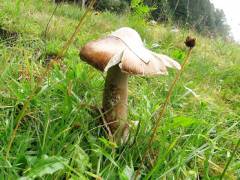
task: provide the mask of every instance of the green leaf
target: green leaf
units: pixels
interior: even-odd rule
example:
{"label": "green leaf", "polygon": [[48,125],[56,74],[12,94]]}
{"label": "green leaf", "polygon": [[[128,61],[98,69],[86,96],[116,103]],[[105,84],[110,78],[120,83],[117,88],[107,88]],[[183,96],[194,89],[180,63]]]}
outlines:
{"label": "green leaf", "polygon": [[202,123],[202,121],[200,120],[195,119],[188,117],[179,116],[179,117],[174,118],[173,123],[173,125],[175,128],[180,127],[191,127],[189,126],[194,125]]}
{"label": "green leaf", "polygon": [[116,143],[110,141],[104,138],[99,138],[99,140],[103,143],[104,143],[105,146],[111,149],[113,148],[117,148],[118,147]]}
{"label": "green leaf", "polygon": [[146,5],[144,5],[144,1],[142,0],[132,0],[131,3],[131,7],[133,10],[137,15],[145,17],[148,16],[151,10],[154,10],[154,8],[150,8]]}
{"label": "green leaf", "polygon": [[132,0],[131,3],[131,7],[133,7],[133,8],[139,5],[142,1],[140,0]]}
{"label": "green leaf", "polygon": [[91,167],[91,164],[89,162],[89,158],[85,151],[78,145],[74,145],[72,148],[71,159],[71,163],[70,165],[80,173],[81,173],[83,177],[83,175],[87,169]]}
{"label": "green leaf", "polygon": [[26,176],[22,177],[21,180],[28,179],[33,179],[39,177],[43,177],[43,176],[48,174],[52,174],[60,170],[64,169],[64,163],[68,162],[64,159],[65,158],[55,156],[51,156],[43,155],[40,159],[36,160],[36,163],[27,171]]}
{"label": "green leaf", "polygon": [[134,168],[132,167],[130,167],[126,165],[122,171],[120,173],[119,171],[119,176],[120,180],[129,180],[133,179],[134,173]]}
{"label": "green leaf", "polygon": [[95,145],[96,147],[97,148],[92,150],[100,155],[103,155],[115,166],[119,168],[119,166],[112,156],[111,154],[110,154],[105,150],[101,147],[97,145]]}

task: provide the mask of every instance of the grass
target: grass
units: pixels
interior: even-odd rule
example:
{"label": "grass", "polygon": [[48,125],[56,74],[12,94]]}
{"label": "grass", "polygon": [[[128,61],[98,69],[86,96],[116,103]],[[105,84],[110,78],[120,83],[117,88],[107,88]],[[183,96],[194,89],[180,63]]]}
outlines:
{"label": "grass", "polygon": [[[90,111],[92,106],[101,107],[102,94],[105,75],[79,60],[79,49],[87,42],[105,35],[111,31],[123,26],[129,26],[135,28],[145,40],[147,46],[157,52],[164,53],[182,62],[187,51],[183,43],[187,35],[191,34],[197,37],[197,46],[194,50],[190,63],[174,91],[170,105],[158,131],[157,136],[141,172],[143,179],[194,179],[198,178],[211,179],[219,179],[239,139],[240,129],[239,119],[240,115],[240,58],[240,46],[231,42],[225,42],[219,38],[211,39],[183,29],[178,33],[171,32],[171,25],[163,25],[151,26],[143,20],[133,15],[118,15],[107,12],[92,15],[87,18],[77,38],[70,47],[61,64],[54,66],[26,107],[26,113],[21,121],[7,159],[6,158],[7,148],[18,118],[26,101],[38,84],[38,79],[45,75],[46,64],[45,60],[47,56],[58,53],[66,41],[74,31],[79,19],[84,13],[76,6],[64,4],[59,6],[49,26],[46,37],[44,36],[45,28],[54,9],[55,5],[46,1],[8,1],[0,0],[0,104],[0,179],[26,178],[33,179],[37,177],[44,179],[90,179],[94,178],[113,179],[130,179],[140,164],[142,155],[146,148],[155,121],[154,115],[165,99],[167,92],[176,72],[170,70],[169,76],[149,78],[131,77],[129,83],[129,120],[140,122],[139,129],[133,128],[131,137],[137,141],[114,149],[115,145],[108,141],[104,135],[97,115]],[[225,179],[236,179],[240,177],[240,152],[237,150],[225,174]],[[161,47],[153,48],[152,43],[158,43]],[[157,156],[156,163],[152,163]]]}

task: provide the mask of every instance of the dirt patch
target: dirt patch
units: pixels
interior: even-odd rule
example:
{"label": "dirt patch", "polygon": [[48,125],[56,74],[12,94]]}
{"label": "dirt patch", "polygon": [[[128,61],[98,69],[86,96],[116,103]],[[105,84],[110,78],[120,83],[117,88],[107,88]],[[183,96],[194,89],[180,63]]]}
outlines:
{"label": "dirt patch", "polygon": [[48,64],[52,61],[57,59],[60,60],[62,59],[58,57],[57,54],[53,53],[48,53],[50,54],[45,54],[39,55],[41,56],[37,59],[42,61],[42,65],[45,67],[49,65]]}
{"label": "dirt patch", "polygon": [[53,60],[57,58],[57,54],[47,54],[45,55],[44,64],[47,65]]}
{"label": "dirt patch", "polygon": [[3,42],[5,45],[10,46],[14,46],[19,36],[19,34],[17,32],[9,31],[0,27],[0,42]]}

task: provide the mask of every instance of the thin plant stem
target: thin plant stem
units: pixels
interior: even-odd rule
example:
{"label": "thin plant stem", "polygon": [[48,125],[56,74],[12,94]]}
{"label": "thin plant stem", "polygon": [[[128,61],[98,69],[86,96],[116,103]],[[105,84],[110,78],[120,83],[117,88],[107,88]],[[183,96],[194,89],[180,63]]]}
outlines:
{"label": "thin plant stem", "polygon": [[222,180],[223,179],[226,172],[235,154],[238,149],[238,148],[240,144],[240,137],[235,147],[233,152],[232,152],[231,156],[228,161],[219,179]]}
{"label": "thin plant stem", "polygon": [[174,88],[177,82],[180,78],[191,55],[192,51],[193,48],[189,48],[189,50],[185,59],[183,63],[182,64],[181,69],[176,75],[172,84],[171,85],[164,103],[157,117],[156,123],[153,129],[153,132],[151,136],[149,141],[148,142],[147,148],[144,153],[142,158],[141,163],[136,173],[135,178],[136,180],[139,175],[140,175],[140,171],[143,165],[144,161],[145,161],[150,148],[151,148],[153,141],[155,138],[157,130],[160,124],[161,120],[162,119],[167,108],[167,106],[170,100],[170,98],[172,94]]}
{"label": "thin plant stem", "polygon": [[23,118],[25,115],[30,102],[38,91],[38,90],[45,78],[46,76],[47,78],[51,69],[55,61],[56,63],[60,58],[64,56],[72,42],[73,42],[76,36],[79,32],[83,22],[92,8],[96,0],[92,0],[88,8],[80,19],[78,24],[74,32],[67,42],[65,44],[60,52],[57,57],[54,58],[49,64],[43,74],[39,79],[38,77],[37,83],[31,94],[29,96],[25,101],[22,109],[18,116],[16,118],[16,122],[17,122],[9,141],[6,151],[5,159],[7,160],[14,140],[16,136],[17,131]]}
{"label": "thin plant stem", "polygon": [[59,6],[59,4],[57,4],[55,8],[54,9],[54,10],[51,15],[46,26],[44,34],[44,38],[46,38],[48,29],[51,21],[55,13]]}
{"label": "thin plant stem", "polygon": [[75,29],[74,33],[72,35],[65,44],[62,50],[58,55],[58,57],[60,57],[64,56],[68,49],[75,39],[76,36],[79,32],[83,22],[86,17],[92,8],[96,1],[97,0],[92,0],[90,3],[88,8],[83,15],[78,24],[76,28]]}

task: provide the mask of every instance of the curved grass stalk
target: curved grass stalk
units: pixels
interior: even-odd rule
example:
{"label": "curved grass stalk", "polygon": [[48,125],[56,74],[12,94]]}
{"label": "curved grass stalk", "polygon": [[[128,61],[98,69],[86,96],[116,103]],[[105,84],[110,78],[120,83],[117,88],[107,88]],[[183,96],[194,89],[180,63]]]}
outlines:
{"label": "curved grass stalk", "polygon": [[172,84],[171,85],[164,103],[158,115],[155,126],[154,126],[152,134],[149,141],[147,145],[147,148],[144,153],[139,167],[137,171],[134,179],[137,179],[140,174],[140,171],[146,158],[149,151],[155,138],[157,130],[160,124],[161,120],[163,117],[167,108],[167,106],[170,100],[173,90],[181,76],[185,69],[185,67],[187,64],[191,55],[193,47],[195,46],[195,39],[190,39],[192,38],[188,37],[185,43],[189,48],[189,50],[185,59],[182,65],[180,72],[179,70],[175,77]]}
{"label": "curved grass stalk", "polygon": [[46,76],[47,78],[49,74],[49,73],[52,68],[54,64],[54,63],[58,62],[60,58],[64,56],[67,51],[69,47],[73,42],[75,40],[76,36],[80,31],[81,26],[82,26],[85,19],[89,13],[96,1],[97,0],[92,0],[89,6],[83,15],[80,19],[78,24],[75,29],[74,33],[72,35],[65,44],[60,52],[57,57],[54,58],[48,65],[46,69],[43,74],[37,81],[36,87],[35,87],[30,95],[25,101],[22,109],[19,114],[16,118],[16,125],[10,138],[6,151],[5,159],[7,160],[14,140],[16,136],[17,132],[17,131],[22,120],[25,115],[30,102],[37,93],[39,88],[43,82]]}
{"label": "curved grass stalk", "polygon": [[239,139],[231,155],[231,156],[228,161],[219,179],[222,180],[223,179],[228,168],[234,156],[237,151],[240,144],[240,137]]}

